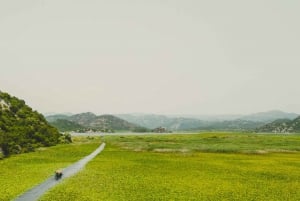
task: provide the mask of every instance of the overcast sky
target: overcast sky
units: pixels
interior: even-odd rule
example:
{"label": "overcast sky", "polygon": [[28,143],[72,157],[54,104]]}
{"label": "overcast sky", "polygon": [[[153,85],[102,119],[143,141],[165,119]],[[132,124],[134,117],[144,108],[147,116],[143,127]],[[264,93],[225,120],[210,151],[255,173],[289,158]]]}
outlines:
{"label": "overcast sky", "polygon": [[187,114],[245,114],[277,109],[300,114],[300,1],[296,0],[186,0],[151,0],[147,1],[119,0],[104,1],[98,0],[47,0],[0,0],[0,89],[24,100],[33,108],[43,113],[52,112],[70,112],[75,113],[91,111],[97,114],[112,113],[132,113]]}

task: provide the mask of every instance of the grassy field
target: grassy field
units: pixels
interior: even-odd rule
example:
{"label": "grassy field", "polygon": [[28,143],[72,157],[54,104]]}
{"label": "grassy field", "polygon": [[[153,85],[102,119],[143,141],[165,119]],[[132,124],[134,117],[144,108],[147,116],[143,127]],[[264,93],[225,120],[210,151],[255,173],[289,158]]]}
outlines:
{"label": "grassy field", "polygon": [[224,153],[259,153],[282,152],[289,152],[300,151],[300,135],[294,135],[250,134],[228,133],[204,133],[200,134],[192,134],[188,135],[184,134],[173,135],[143,136],[122,136],[118,137],[110,136],[105,137],[106,141],[116,146],[135,151],[168,152],[208,152],[217,153],[215,152]]}
{"label": "grassy field", "polygon": [[59,168],[63,168],[89,154],[95,149],[99,146],[99,140],[80,139],[78,142],[76,138],[75,141],[72,145],[60,145],[52,147],[45,148],[41,148],[35,152],[18,155],[15,155],[3,160],[0,160],[0,201],[6,201],[11,200],[23,192],[38,184],[42,182],[49,177],[53,175],[55,170]]}
{"label": "grassy field", "polygon": [[300,135],[266,135],[218,133],[208,133],[210,134],[188,135],[136,136],[105,136],[107,144],[105,150],[86,166],[86,168],[77,175],[64,181],[45,195],[41,200],[45,201],[54,200],[67,201],[76,200],[80,201],[107,200],[115,201],[122,200],[214,200],[260,200],[265,201],[270,200],[299,200],[300,194]]}

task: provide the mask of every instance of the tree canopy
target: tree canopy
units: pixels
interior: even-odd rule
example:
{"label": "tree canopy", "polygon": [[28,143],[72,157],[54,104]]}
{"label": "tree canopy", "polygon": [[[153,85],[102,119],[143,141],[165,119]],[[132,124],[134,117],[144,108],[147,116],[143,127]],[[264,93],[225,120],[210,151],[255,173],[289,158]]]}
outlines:
{"label": "tree canopy", "polygon": [[61,135],[54,126],[49,125],[43,116],[25,104],[25,101],[21,100],[6,93],[0,91],[0,151],[2,156],[7,156],[11,154],[23,153],[25,152],[34,151],[35,148],[42,146],[51,146],[59,143],[59,139]]}

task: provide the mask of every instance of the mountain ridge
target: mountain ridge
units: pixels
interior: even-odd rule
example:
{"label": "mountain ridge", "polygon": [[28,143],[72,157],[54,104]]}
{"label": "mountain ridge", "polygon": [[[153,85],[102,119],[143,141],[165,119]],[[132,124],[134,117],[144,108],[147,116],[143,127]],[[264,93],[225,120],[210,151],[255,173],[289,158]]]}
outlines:
{"label": "mountain ridge", "polygon": [[300,116],[299,116],[292,120],[288,119],[278,119],[272,122],[260,127],[257,130],[256,128],[256,132],[269,133],[299,133],[300,131]]}
{"label": "mountain ridge", "polygon": [[[66,120],[70,122],[64,122],[69,125],[71,121],[72,122],[82,126],[81,130],[89,130],[107,132],[113,132],[117,130],[122,131],[122,130],[127,131],[134,131],[132,132],[140,131],[140,132],[144,131],[148,131],[147,129],[129,122],[125,120],[110,114],[98,115],[98,116],[93,113],[89,112],[84,112],[86,113],[81,113],[70,116],[62,115],[56,115],[46,116],[46,118],[49,122],[50,123],[56,126],[57,126],[57,128],[61,130],[67,127],[67,125],[59,125],[55,123],[59,120],[62,122],[62,120]],[[77,128],[68,127],[67,131],[72,131],[77,130]]]}
{"label": "mountain ridge", "polygon": [[241,119],[253,121],[270,122],[271,122],[277,119],[293,119],[300,115],[299,114],[293,113],[284,112],[279,110],[269,110],[271,111],[261,112],[255,113],[243,116]]}
{"label": "mountain ridge", "polygon": [[[148,114],[142,113],[120,114],[110,115],[126,121],[140,128],[146,128],[150,130],[161,127],[165,128],[171,131],[181,131],[185,130],[189,131],[198,130],[234,130],[239,131],[254,130],[260,127],[277,119],[292,119],[298,114],[294,113],[289,113],[277,110],[271,110],[271,111],[255,113],[241,116],[239,115],[228,115],[226,119],[226,115],[221,115],[221,117],[216,116],[215,118],[211,117],[210,120],[196,118],[186,117],[190,115],[175,116],[171,115]],[[83,113],[77,114],[71,116],[63,115],[50,116],[46,117],[48,121],[52,121],[56,118],[63,118],[77,123],[85,127],[94,128],[103,128],[109,121],[107,120],[106,124],[104,124],[105,120],[101,120],[101,116],[104,116],[104,118],[113,118],[108,116],[102,115],[96,115],[90,112]],[[132,125],[125,125],[125,129],[134,130]],[[110,121],[110,126],[114,123]],[[121,121],[116,119],[116,122]],[[119,131],[120,127],[117,128]]]}
{"label": "mountain ridge", "polygon": [[229,118],[227,120],[226,115],[221,115],[221,118],[211,116],[207,118],[200,119],[200,116],[193,118],[187,118],[188,115],[181,115],[185,117],[169,115],[141,114],[118,114],[117,116],[126,120],[133,123],[152,129],[158,127],[164,127],[171,130],[223,130],[253,130],[261,126],[279,118],[287,118],[291,119],[298,115],[295,113],[288,113],[277,110],[272,110],[270,111],[250,114],[248,115],[228,115]]}

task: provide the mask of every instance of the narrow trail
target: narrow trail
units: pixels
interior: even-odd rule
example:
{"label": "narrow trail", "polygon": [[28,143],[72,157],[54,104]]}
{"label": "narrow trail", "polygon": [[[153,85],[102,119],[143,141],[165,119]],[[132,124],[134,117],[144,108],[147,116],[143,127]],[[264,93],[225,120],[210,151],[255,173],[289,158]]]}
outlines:
{"label": "narrow trail", "polygon": [[37,200],[48,190],[59,183],[66,178],[70,177],[77,173],[80,170],[91,160],[103,150],[105,146],[105,143],[102,143],[96,150],[89,155],[80,160],[64,169],[63,170],[63,175],[61,179],[57,180],[52,176],[42,183],[34,187],[26,192],[14,200],[16,201],[35,201]]}

